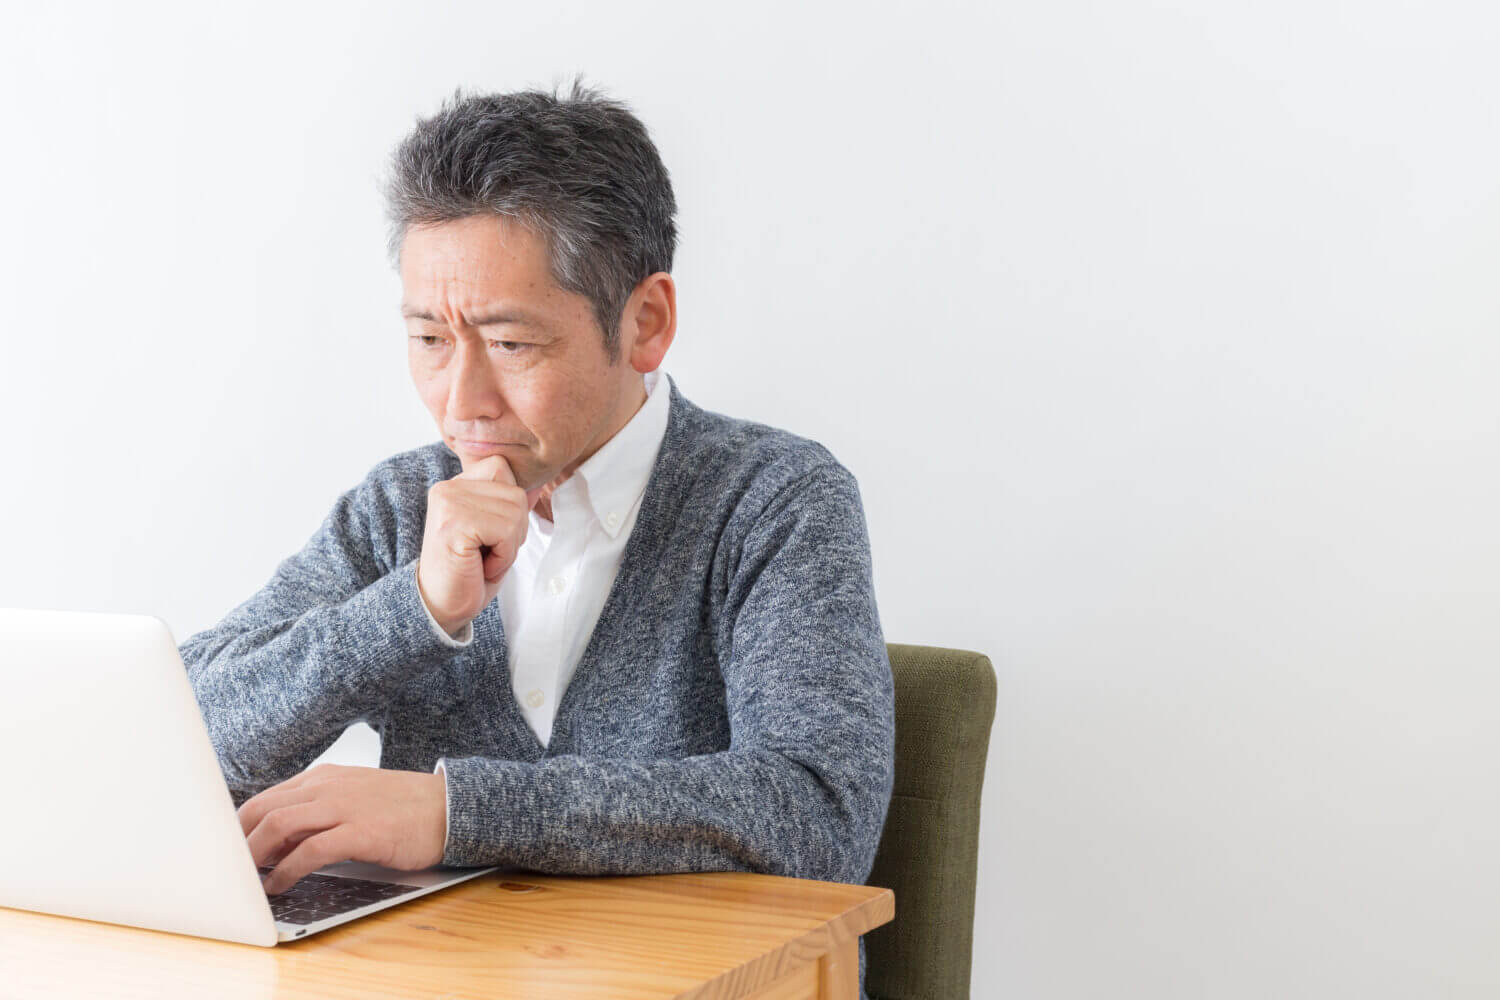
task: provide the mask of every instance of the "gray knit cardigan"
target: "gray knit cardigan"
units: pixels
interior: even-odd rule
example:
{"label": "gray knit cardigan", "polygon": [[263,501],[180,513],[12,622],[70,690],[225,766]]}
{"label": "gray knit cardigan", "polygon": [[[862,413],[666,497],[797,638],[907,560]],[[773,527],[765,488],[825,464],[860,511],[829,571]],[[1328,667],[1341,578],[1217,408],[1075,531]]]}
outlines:
{"label": "gray knit cardigan", "polygon": [[785,431],[701,409],[683,396],[673,381],[666,432],[610,594],[559,706],[549,746],[542,747],[515,703],[498,600],[475,617],[473,643],[458,650],[437,636],[415,587],[429,487],[462,471],[458,457],[441,441],[386,458],[339,498],[317,532],[254,596],[178,647],[235,804],[303,770],[353,722],[366,722],[382,736],[381,767],[431,772],[441,758],[446,776],[449,829],[442,862],[459,866],[497,865],[549,873],[625,874],[736,870],[862,884],[870,872],[892,791],[894,740],[893,682],[874,595],[866,521],[856,480],[822,445]]}

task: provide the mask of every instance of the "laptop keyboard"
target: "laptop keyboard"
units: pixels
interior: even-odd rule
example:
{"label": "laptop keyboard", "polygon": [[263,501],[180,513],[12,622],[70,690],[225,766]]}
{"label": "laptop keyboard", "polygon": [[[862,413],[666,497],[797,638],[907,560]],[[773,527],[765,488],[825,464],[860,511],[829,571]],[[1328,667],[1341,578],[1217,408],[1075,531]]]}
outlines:
{"label": "laptop keyboard", "polygon": [[[296,924],[308,924],[357,909],[373,903],[418,891],[418,887],[342,876],[334,876],[312,873],[304,877],[288,890],[268,898],[275,921]],[[262,876],[269,874],[275,867],[269,864],[258,869]]]}

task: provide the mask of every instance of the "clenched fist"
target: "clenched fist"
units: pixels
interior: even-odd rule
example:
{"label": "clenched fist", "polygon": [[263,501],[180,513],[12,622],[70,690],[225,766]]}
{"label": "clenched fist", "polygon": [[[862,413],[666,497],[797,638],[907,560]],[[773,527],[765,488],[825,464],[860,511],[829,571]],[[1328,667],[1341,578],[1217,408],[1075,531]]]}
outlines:
{"label": "clenched fist", "polygon": [[451,479],[437,483],[429,490],[423,543],[417,571],[418,589],[439,625],[453,636],[493,601],[526,536],[529,511],[555,484],[524,490],[518,486],[511,467],[503,456],[493,454]]}

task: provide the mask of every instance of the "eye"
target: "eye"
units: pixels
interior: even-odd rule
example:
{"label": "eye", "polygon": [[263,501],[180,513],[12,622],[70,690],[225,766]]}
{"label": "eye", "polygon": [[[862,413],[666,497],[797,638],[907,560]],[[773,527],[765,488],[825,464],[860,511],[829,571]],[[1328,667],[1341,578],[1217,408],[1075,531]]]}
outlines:
{"label": "eye", "polygon": [[[534,345],[525,342],[490,340],[490,345],[500,345],[503,354],[515,355],[523,352]],[[446,338],[438,335],[412,335],[410,339],[418,342],[426,349],[437,349],[446,345]]]}

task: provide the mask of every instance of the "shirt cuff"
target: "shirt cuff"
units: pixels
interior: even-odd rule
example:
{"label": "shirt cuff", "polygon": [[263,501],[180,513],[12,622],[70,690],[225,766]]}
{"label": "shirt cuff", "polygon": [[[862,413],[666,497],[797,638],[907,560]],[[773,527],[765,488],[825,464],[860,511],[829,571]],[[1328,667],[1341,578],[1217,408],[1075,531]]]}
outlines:
{"label": "shirt cuff", "polygon": [[472,620],[464,625],[457,637],[451,636],[436,620],[422,595],[418,585],[418,596],[433,631],[445,645],[451,648],[465,648],[473,643],[473,627]]}
{"label": "shirt cuff", "polygon": [[451,827],[450,807],[451,799],[447,792],[447,773],[441,757],[436,764],[433,773],[442,775],[445,783],[445,826],[443,850],[444,858],[447,854],[448,831]]}

